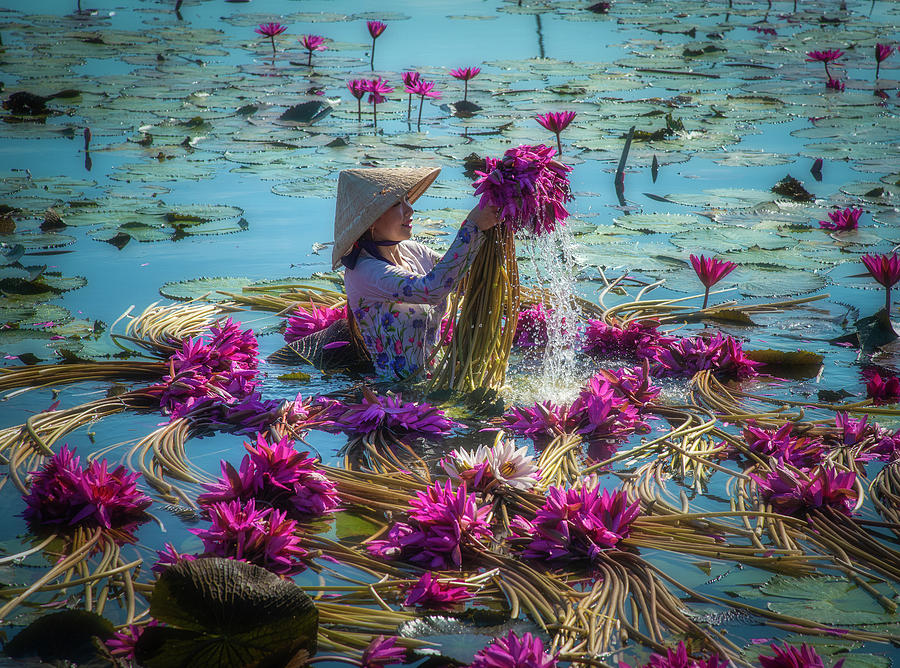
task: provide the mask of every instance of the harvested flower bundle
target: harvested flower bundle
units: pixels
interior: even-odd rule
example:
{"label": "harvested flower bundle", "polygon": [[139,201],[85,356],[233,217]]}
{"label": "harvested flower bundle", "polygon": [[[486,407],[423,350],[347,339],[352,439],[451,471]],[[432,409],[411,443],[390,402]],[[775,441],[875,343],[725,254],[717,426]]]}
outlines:
{"label": "harvested flower bundle", "polygon": [[461,306],[453,329],[454,336],[433,377],[432,388],[447,388],[465,392],[480,388],[498,389],[503,384],[509,355],[515,335],[519,312],[519,287],[514,235],[521,231],[536,236],[550,233],[569,216],[564,204],[571,199],[567,174],[570,168],[554,160],[555,149],[543,145],[531,146],[523,145],[507,151],[502,159],[486,158],[486,169],[474,183],[481,207],[497,206],[500,224],[486,232],[487,237],[451,304],[451,309]]}

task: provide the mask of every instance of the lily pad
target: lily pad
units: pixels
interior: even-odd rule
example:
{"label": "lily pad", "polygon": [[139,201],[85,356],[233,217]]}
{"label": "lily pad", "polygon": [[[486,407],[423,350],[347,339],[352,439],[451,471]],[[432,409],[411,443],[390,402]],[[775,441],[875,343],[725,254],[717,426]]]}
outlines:
{"label": "lily pad", "polygon": [[240,293],[243,288],[253,283],[251,279],[243,277],[206,277],[175,282],[166,283],[160,287],[159,292],[164,297],[178,301],[187,301],[201,297],[209,301],[228,301],[228,297],[217,293],[217,291],[224,291],[234,293]]}

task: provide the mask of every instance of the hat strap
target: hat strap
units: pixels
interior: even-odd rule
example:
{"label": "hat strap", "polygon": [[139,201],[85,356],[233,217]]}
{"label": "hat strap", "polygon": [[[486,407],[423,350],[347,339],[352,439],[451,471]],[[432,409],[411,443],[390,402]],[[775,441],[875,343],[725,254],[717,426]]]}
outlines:
{"label": "hat strap", "polygon": [[368,240],[359,240],[353,244],[352,250],[348,253],[341,257],[341,263],[348,269],[354,269],[358,261],[361,251],[364,250],[369,253],[372,257],[391,265],[395,263],[382,256],[378,249],[378,246],[392,246],[401,242],[397,241],[376,241]]}

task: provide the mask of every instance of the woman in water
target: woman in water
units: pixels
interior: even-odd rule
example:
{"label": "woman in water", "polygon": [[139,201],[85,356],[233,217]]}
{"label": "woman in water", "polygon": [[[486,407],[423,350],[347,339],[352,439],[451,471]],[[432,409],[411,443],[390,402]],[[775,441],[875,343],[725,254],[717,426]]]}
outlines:
{"label": "woman in water", "polygon": [[339,176],[334,231],[333,268],[343,265],[350,329],[360,338],[380,378],[398,380],[417,374],[428,364],[439,341],[449,295],[467,271],[485,238],[484,232],[498,223],[496,207],[473,208],[462,224],[447,252],[442,256],[421,243],[411,241],[412,205],[434,181],[441,168],[362,168],[342,171]]}

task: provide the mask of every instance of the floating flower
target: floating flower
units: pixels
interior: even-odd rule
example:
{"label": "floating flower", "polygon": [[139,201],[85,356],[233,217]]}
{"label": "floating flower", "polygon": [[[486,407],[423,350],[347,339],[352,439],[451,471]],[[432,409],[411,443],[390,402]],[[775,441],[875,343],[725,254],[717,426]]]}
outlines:
{"label": "floating flower", "polygon": [[141,625],[131,624],[121,630],[117,631],[110,637],[104,641],[104,643],[111,656],[119,662],[128,662],[130,666],[135,660],[135,647],[139,638],[146,628],[160,626],[159,622],[152,618],[147,624]]}
{"label": "floating flower", "polygon": [[479,67],[467,67],[463,68],[460,68],[450,71],[451,76],[459,80],[464,80],[464,101],[468,100],[467,99],[468,81],[476,77],[481,71]]}
{"label": "floating flower", "polygon": [[146,509],[153,501],[136,488],[140,473],[129,473],[122,465],[109,472],[106,459],[92,461],[85,470],[81,468],[79,457],[75,456],[75,450],[64,446],[37,471],[31,472],[30,490],[24,497],[26,508],[21,515],[32,525],[56,525],[69,528],[80,527],[131,531],[140,523],[147,521]]}
{"label": "floating flower", "polygon": [[532,522],[518,515],[511,523],[518,537],[528,542],[522,553],[523,557],[550,561],[561,560],[594,559],[603,551],[614,547],[629,534],[631,524],[639,514],[639,502],[628,504],[627,494],[623,491],[600,490],[595,480],[586,480],[582,487],[568,490],[553,486],[549,488],[546,500]]}
{"label": "floating flower", "polygon": [[718,334],[708,338],[699,336],[684,338],[655,349],[651,363],[651,370],[654,376],[676,376],[689,377],[702,370],[710,369],[717,377],[724,378],[744,379],[756,375],[756,368],[761,364],[746,357],[739,342],[732,337]]}
{"label": "floating flower", "polygon": [[307,65],[311,68],[311,59],[314,51],[319,51],[326,50],[325,41],[324,37],[310,34],[311,35],[303,35],[300,39],[301,46],[308,51],[308,61]]}
{"label": "floating flower", "polygon": [[526,230],[537,235],[551,232],[569,216],[564,205],[571,197],[567,173],[572,169],[554,160],[555,150],[543,145],[530,146],[523,145],[506,151],[503,158],[499,160],[487,156],[485,172],[475,171],[480,178],[474,182],[475,194],[481,196],[479,207],[495,206],[500,208],[498,216],[510,231]]}
{"label": "floating flower", "polygon": [[441,460],[441,466],[452,480],[465,483],[469,489],[477,491],[492,491],[500,485],[520,490],[527,490],[532,488],[540,477],[539,470],[534,463],[534,457],[527,454],[527,448],[523,447],[516,449],[514,441],[498,439],[493,447],[479,446],[475,452],[462,449],[451,451],[449,457]]}
{"label": "floating flower", "polygon": [[318,331],[324,330],[332,324],[346,317],[346,310],[342,307],[331,307],[325,306],[317,307],[310,301],[310,310],[308,311],[301,307],[296,307],[293,315],[289,316],[284,338],[288,344]]}
{"label": "floating flower", "polygon": [[308,453],[295,451],[292,440],[285,436],[276,444],[269,444],[263,435],[258,434],[255,445],[243,443],[248,453],[244,456],[238,472],[226,461],[221,462],[222,476],[216,483],[203,485],[207,492],[198,496],[198,502],[203,505],[237,500],[244,502],[254,500],[259,504],[272,507],[285,512],[291,517],[297,519],[306,519],[323,515],[337,508],[339,500],[335,484],[316,468],[315,460],[307,457]]}
{"label": "floating flower", "polygon": [[504,637],[497,638],[476,653],[469,668],[555,668],[558,664],[558,653],[551,655],[545,652],[542,639],[527,632],[520,638],[513,630]]}
{"label": "floating flower", "polygon": [[852,419],[848,413],[841,411],[837,411],[835,418],[836,426],[840,433],[842,446],[853,446],[863,441],[870,430],[867,424],[868,416],[864,415],[858,420]]}
{"label": "floating flower", "polygon": [[544,347],[548,341],[547,321],[554,309],[544,307],[543,303],[538,303],[530,308],[520,310],[513,344],[519,347]]}
{"label": "floating flower", "polygon": [[285,513],[274,508],[257,510],[255,500],[215,503],[209,506],[208,510],[212,523],[209,529],[188,529],[202,540],[206,555],[242,560],[255,564],[280,575],[291,576],[306,569],[302,560],[308,553],[300,544],[296,522],[287,518]]}
{"label": "floating flower", "polygon": [[748,29],[757,32],[761,34],[774,36],[778,34],[776,29],[770,27],[756,26],[748,26]]}
{"label": "floating flower", "polygon": [[558,152],[562,156],[561,140],[560,137],[562,131],[565,130],[575,117],[577,112],[567,111],[561,112],[549,112],[543,115],[539,115],[535,119],[539,124],[556,135]]}
{"label": "floating flower", "polygon": [[473,596],[465,586],[456,586],[432,576],[431,572],[427,572],[422,575],[414,586],[410,588],[404,601],[403,605],[409,607],[418,606],[430,608],[447,608],[457,605],[473,598]]}
{"label": "floating flower", "polygon": [[425,435],[442,436],[447,435],[456,424],[445,416],[441,410],[425,402],[417,403],[403,402],[400,394],[378,396],[370,392],[365,392],[361,404],[343,404],[336,402],[329,407],[325,417],[328,421],[322,428],[356,434],[369,434],[378,429],[385,429],[398,434],[412,433]]}
{"label": "floating flower", "polygon": [[882,377],[877,371],[869,369],[863,372],[866,382],[867,398],[872,399],[875,405],[892,404],[900,402],[900,378],[893,376]]}
{"label": "floating flower", "polygon": [[875,255],[867,254],[862,256],[861,260],[866,267],[869,273],[875,280],[886,288],[886,293],[885,310],[890,314],[890,288],[900,280],[900,258],[895,252],[890,255]]}
{"label": "floating flower", "polygon": [[806,473],[796,470],[791,470],[780,465],[767,474],[765,478],[750,474],[757,484],[762,498],[765,502],[770,504],[775,512],[790,516],[803,515],[813,510],[824,508],[830,508],[850,517],[858,496],[855,486],[856,474],[852,472],[841,472],[831,467],[818,466]]}
{"label": "floating flower", "polygon": [[276,52],[274,37],[283,33],[286,31],[287,27],[279,23],[266,23],[264,24],[260,24],[255,30],[256,33],[270,38],[272,46],[273,56]]}
{"label": "floating flower", "polygon": [[659,387],[652,384],[652,377],[650,376],[648,360],[645,359],[642,366],[626,367],[618,369],[608,370],[602,369],[597,372],[595,378],[600,378],[609,384],[616,394],[630,402],[639,406],[655,401],[661,391]]}
{"label": "floating flower", "polygon": [[368,20],[367,25],[368,31],[372,39],[372,48],[370,62],[370,68],[374,69],[374,57],[376,40],[385,30],[387,26],[385,23],[375,20]]}
{"label": "floating flower", "polygon": [[863,211],[861,208],[847,208],[845,209],[828,212],[829,221],[819,221],[820,228],[832,231],[849,231],[858,229],[858,221]]}
{"label": "floating flower", "polygon": [[819,463],[824,452],[824,445],[817,441],[804,437],[796,437],[792,436],[793,424],[789,422],[784,424],[776,430],[768,430],[758,427],[751,421],[744,427],[743,434],[744,439],[751,451],[764,457],[772,457],[781,463],[785,463],[802,468],[809,468]]}
{"label": "floating flower", "polygon": [[[676,648],[666,648],[666,654],[653,653],[650,657],[648,664],[644,664],[641,668],[725,668],[732,664],[726,660],[714,655],[706,659],[696,659],[688,655],[686,645],[680,641]],[[620,661],[619,668],[632,668],[629,664]]]}
{"label": "floating flower", "polygon": [[699,279],[706,289],[702,309],[707,307],[710,288],[734,270],[737,265],[732,262],[718,260],[712,257],[706,258],[702,255],[698,257],[692,254],[690,254],[690,261]]}
{"label": "floating flower", "polygon": [[826,83],[826,88],[841,92],[845,90],[845,83],[839,79],[829,78]]}
{"label": "floating flower", "polygon": [[894,51],[894,47],[890,45],[886,44],[877,43],[875,47],[876,69],[875,80],[879,78],[881,63],[889,57]]}
{"label": "floating flower", "polygon": [[193,561],[197,559],[197,555],[183,554],[178,553],[174,547],[169,543],[165,543],[163,550],[157,550],[157,561],[150,569],[155,573],[160,574],[166,570],[169,566],[179,563],[181,561]]}
{"label": "floating flower", "polygon": [[360,662],[362,668],[379,668],[386,665],[402,663],[406,662],[406,649],[404,648],[395,646],[396,638],[380,635],[373,639],[363,652]]}
{"label": "floating flower", "polygon": [[368,80],[362,79],[355,79],[348,82],[347,86],[352,95],[357,99],[358,107],[358,122],[361,122],[361,100],[368,91]]}
{"label": "floating flower", "polygon": [[377,126],[377,104],[384,103],[387,99],[385,96],[389,93],[393,92],[394,89],[379,77],[373,80],[368,81],[367,90],[369,93],[368,102],[373,104],[373,125]]}
{"label": "floating flower", "polygon": [[440,99],[441,93],[434,89],[435,83],[419,79],[408,89],[413,94],[419,95],[420,100],[417,124],[417,130],[420,129],[423,104],[426,97],[430,99]]}
{"label": "floating flower", "polygon": [[[776,655],[772,656],[759,655],[758,659],[761,668],[826,668],[823,658],[811,647],[804,643],[799,647],[785,643],[780,647],[774,644],[769,645]],[[834,664],[833,668],[840,668],[844,662],[842,658]]]}
{"label": "floating flower", "polygon": [[812,51],[807,53],[806,62],[821,62],[824,64],[826,76],[829,80],[832,78],[828,68],[828,64],[837,60],[844,55],[844,52],[837,49],[830,49],[832,50],[818,51]]}
{"label": "floating flower", "polygon": [[646,358],[652,355],[656,346],[663,346],[676,341],[672,338],[666,337],[658,332],[655,324],[648,321],[630,321],[623,327],[607,324],[599,320],[589,319],[585,330],[582,351],[593,356],[616,355],[627,355],[633,357]]}
{"label": "floating flower", "polygon": [[416,498],[410,500],[409,524],[397,522],[391,527],[385,540],[370,541],[366,546],[371,553],[382,558],[393,559],[399,558],[432,569],[445,570],[449,568],[459,569],[462,564],[463,550],[478,546],[482,540],[489,539],[493,536],[489,522],[491,507],[486,505],[478,507],[475,493],[468,494],[464,484],[454,491],[449,480],[443,486],[438,482],[422,491],[416,492]]}

